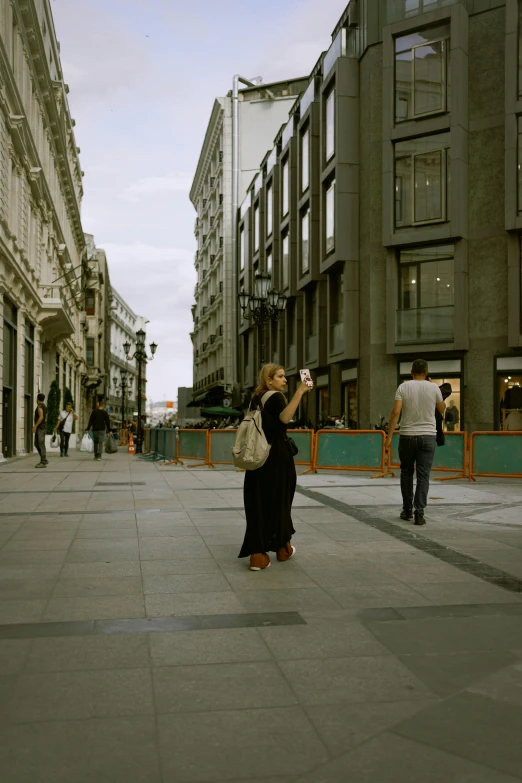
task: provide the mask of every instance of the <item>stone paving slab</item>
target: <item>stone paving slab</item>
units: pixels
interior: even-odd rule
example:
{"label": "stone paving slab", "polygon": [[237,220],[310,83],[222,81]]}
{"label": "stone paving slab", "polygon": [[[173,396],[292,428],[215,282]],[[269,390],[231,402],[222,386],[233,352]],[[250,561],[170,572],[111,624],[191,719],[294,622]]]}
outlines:
{"label": "stone paving slab", "polygon": [[286,564],[272,559],[271,569],[252,574],[237,556],[245,525],[242,497],[243,475],[232,469],[213,470],[151,464],[121,453],[97,463],[81,453],[64,462],[51,453],[48,471],[35,471],[33,457],[0,466],[0,768],[9,770],[9,783],[34,783],[41,779],[61,783],[185,783],[227,780],[276,783],[375,782],[511,783],[522,778],[520,750],[522,645],[522,481],[482,479],[478,482],[433,482],[426,526],[420,530],[398,518],[400,495],[397,477],[373,480],[366,475],[327,473],[299,475],[294,514],[296,557]]}

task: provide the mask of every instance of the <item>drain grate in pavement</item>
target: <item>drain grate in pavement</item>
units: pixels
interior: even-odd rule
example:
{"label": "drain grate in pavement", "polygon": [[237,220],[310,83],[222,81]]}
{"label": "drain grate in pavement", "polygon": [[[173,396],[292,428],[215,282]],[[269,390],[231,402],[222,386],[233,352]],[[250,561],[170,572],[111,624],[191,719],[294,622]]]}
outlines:
{"label": "drain grate in pavement", "polygon": [[522,593],[522,580],[502,570],[460,552],[379,517],[372,516],[359,510],[359,508],[315,492],[299,488],[298,492],[311,499],[318,500],[324,504],[351,516],[363,523],[411,546],[478,578],[490,584],[496,585],[514,593]]}

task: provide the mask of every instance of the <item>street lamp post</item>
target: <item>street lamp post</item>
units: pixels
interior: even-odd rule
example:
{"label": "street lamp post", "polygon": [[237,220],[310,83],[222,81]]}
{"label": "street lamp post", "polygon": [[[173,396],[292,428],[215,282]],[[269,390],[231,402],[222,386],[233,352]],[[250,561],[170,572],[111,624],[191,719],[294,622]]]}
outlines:
{"label": "street lamp post", "polygon": [[[264,325],[270,321],[277,321],[281,319],[286,308],[287,300],[285,295],[271,288],[271,277],[267,272],[256,273],[253,294],[243,291],[238,294],[238,298],[244,320],[253,321],[258,327],[261,336],[264,332]],[[264,364],[264,345],[260,341],[260,362]]]}
{"label": "street lamp post", "polygon": [[126,392],[130,390],[130,385],[127,376],[127,371],[121,368],[120,372],[121,378],[119,381],[117,377],[112,378],[116,387],[120,387],[121,391],[122,407],[121,406],[122,423],[121,428],[125,430],[125,398]]}
{"label": "street lamp post", "polygon": [[[123,345],[127,360],[131,360],[136,359],[137,363],[138,376],[137,381],[137,403],[138,415],[136,441],[136,454],[142,454],[143,433],[142,422],[142,366],[149,358],[146,351],[145,340],[145,333],[141,328],[136,334],[136,350],[132,356],[130,356],[131,345],[127,342]],[[153,342],[150,346],[151,355],[149,360],[153,359],[158,345]]]}

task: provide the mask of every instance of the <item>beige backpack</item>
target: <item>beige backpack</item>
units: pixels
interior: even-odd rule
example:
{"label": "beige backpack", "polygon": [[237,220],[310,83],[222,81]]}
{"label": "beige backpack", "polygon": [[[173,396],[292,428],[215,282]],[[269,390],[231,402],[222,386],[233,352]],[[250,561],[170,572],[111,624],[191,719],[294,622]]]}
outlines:
{"label": "beige backpack", "polygon": [[235,442],[232,450],[234,465],[245,470],[254,470],[261,467],[266,461],[269,455],[270,447],[263,430],[262,421],[262,410],[266,402],[275,391],[268,391],[262,396],[260,406],[253,412],[250,407],[237,432]]}

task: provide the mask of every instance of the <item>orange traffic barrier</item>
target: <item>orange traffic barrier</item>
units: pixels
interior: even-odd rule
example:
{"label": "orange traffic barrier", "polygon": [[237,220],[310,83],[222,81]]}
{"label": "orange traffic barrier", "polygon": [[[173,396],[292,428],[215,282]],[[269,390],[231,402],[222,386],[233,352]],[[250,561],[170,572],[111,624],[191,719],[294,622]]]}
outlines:
{"label": "orange traffic barrier", "polygon": [[130,432],[129,435],[128,454],[134,454],[136,453],[135,446],[132,434]]}
{"label": "orange traffic barrier", "polygon": [[475,476],[513,478],[522,478],[522,431],[477,431],[470,434],[469,479],[475,482]]}

